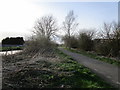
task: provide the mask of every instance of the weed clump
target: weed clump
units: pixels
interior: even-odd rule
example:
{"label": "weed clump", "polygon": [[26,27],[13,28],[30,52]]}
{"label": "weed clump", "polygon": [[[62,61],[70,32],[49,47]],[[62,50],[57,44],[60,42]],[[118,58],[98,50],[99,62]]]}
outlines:
{"label": "weed clump", "polygon": [[23,52],[28,55],[30,55],[34,57],[38,56],[39,55],[47,57],[53,57],[56,55],[54,53],[56,48],[55,43],[51,41],[44,37],[38,37],[40,38],[35,38],[26,42],[25,45]]}

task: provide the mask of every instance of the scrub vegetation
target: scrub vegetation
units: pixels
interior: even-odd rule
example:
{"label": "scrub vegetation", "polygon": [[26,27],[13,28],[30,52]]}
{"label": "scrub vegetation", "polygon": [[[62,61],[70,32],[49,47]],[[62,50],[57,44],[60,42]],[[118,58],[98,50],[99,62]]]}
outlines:
{"label": "scrub vegetation", "polygon": [[[45,57],[37,56],[37,57],[30,60],[31,58],[31,56],[24,56],[26,54],[19,53],[11,59],[11,55],[6,57],[3,57],[3,66],[4,64],[3,71],[3,88],[11,89],[18,88],[114,88],[111,86],[103,80],[99,78],[96,74],[92,73],[89,69],[79,64],[75,61],[69,56],[66,55],[57,49],[55,50],[56,54],[55,53],[54,57]],[[13,65],[14,63],[14,67],[13,69]],[[23,59],[23,55],[24,57]]]}
{"label": "scrub vegetation", "polygon": [[[59,45],[52,39],[56,37],[58,37],[57,33],[60,28],[57,26],[57,22],[55,18],[51,15],[47,15],[49,16],[44,16],[37,20],[33,29],[33,35],[26,41],[25,42],[22,52],[10,55],[4,55],[2,56],[3,66],[3,89],[5,88],[9,89],[20,88],[113,88],[113,87],[100,78],[95,74],[88,69],[72,59],[71,57],[66,55],[57,49]],[[110,57],[119,57],[120,45],[120,30],[118,25],[114,24],[116,30],[114,31],[114,29],[106,24],[104,24],[104,30],[106,31],[106,35],[100,34],[105,37],[103,39],[103,36],[100,40],[96,41],[95,37],[95,32],[91,30],[85,32],[81,32],[76,35],[73,31],[77,30],[79,24],[76,22],[76,18],[73,11],[70,11],[63,22],[63,24],[62,28],[67,33],[61,38],[64,42],[63,46],[75,52],[79,50],[85,51],[85,53],[83,51],[82,53],[89,56],[97,59],[98,57],[94,56],[94,54],[90,54],[86,53],[86,51],[92,52],[93,51],[99,55],[102,55]],[[104,61],[112,61],[114,60],[101,59]],[[109,30],[113,30],[114,32],[110,33],[109,32],[108,34]],[[103,49],[99,48],[103,48],[107,49],[105,53]],[[71,49],[75,48],[77,50],[76,51]],[[114,41],[114,46],[113,44]]]}

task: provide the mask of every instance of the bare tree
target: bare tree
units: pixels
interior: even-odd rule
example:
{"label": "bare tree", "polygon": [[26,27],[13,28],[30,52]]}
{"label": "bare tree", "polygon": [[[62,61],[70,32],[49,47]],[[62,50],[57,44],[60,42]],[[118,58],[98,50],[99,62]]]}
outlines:
{"label": "bare tree", "polygon": [[113,54],[114,56],[118,56],[120,59],[120,24],[115,22],[113,22],[113,26],[112,24],[114,30],[113,33],[113,37],[112,44]]}
{"label": "bare tree", "polygon": [[101,31],[101,33],[100,33],[102,38],[107,39],[111,39],[112,37],[113,32],[112,23],[104,23],[103,28]]}
{"label": "bare tree", "polygon": [[[113,23],[104,23],[103,27],[101,31],[102,32],[99,32],[101,37],[103,38],[101,39],[105,39],[112,40],[110,39],[120,38],[118,37],[119,35],[120,29],[120,25],[115,22],[111,22]],[[116,35],[118,36],[115,36]]]}
{"label": "bare tree", "polygon": [[119,55],[120,47],[120,27],[118,23],[114,22],[110,23],[106,24],[108,23],[104,23],[104,26],[101,34],[102,36],[102,40],[101,38],[102,42],[99,43],[97,48],[101,54],[109,56],[115,56]]}
{"label": "bare tree", "polygon": [[112,32],[114,33],[113,36],[114,39],[120,39],[120,24],[115,22],[111,23],[114,24],[112,26],[114,27],[112,27],[114,31]]}
{"label": "bare tree", "polygon": [[66,33],[66,35],[70,38],[76,29],[78,25],[78,23],[76,21],[76,17],[74,16],[74,12],[72,11],[70,11],[65,18],[65,21],[63,23],[63,28]]}
{"label": "bare tree", "polygon": [[78,36],[82,33],[85,33],[92,41],[95,37],[96,39],[96,32],[98,32],[94,30],[96,29],[81,29],[78,33],[77,32]]}
{"label": "bare tree", "polygon": [[[65,21],[63,23],[63,30],[64,30],[66,34],[65,37],[68,37],[66,39],[68,40],[63,39],[65,44],[66,43],[68,44],[66,44],[67,46],[67,47],[71,48],[72,40],[71,42],[72,38],[70,37],[72,37],[74,32],[76,29],[78,25],[78,23],[76,21],[76,17],[74,16],[74,12],[73,11],[69,11],[69,12],[65,18]],[[63,36],[63,38],[64,38],[64,37]],[[66,42],[66,41],[67,41],[68,42]]]}
{"label": "bare tree", "polygon": [[36,35],[44,37],[50,40],[51,37],[55,35],[57,30],[58,30],[56,23],[56,20],[52,17],[54,16],[44,16],[41,18],[37,20],[39,21],[37,21],[35,26],[34,27],[35,30],[33,31]]}
{"label": "bare tree", "polygon": [[26,43],[25,45],[24,52],[30,54],[31,56],[31,54],[36,56],[37,55],[41,54],[42,55],[52,55],[54,52],[54,48],[56,48],[55,45],[55,43],[51,40],[54,35],[55,37],[57,30],[58,30],[56,20],[52,17],[54,16],[44,16],[42,17],[36,21],[33,32],[35,33],[29,38],[29,39]]}

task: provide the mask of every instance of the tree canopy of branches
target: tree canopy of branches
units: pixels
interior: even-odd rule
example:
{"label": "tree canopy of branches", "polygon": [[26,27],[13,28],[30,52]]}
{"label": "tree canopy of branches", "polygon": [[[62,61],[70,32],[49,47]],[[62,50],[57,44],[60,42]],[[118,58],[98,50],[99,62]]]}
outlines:
{"label": "tree canopy of branches", "polygon": [[73,34],[76,29],[78,25],[78,23],[76,21],[76,17],[74,16],[74,12],[73,11],[69,11],[69,12],[65,18],[65,21],[63,23],[63,28],[66,33],[67,36],[68,34],[69,38],[72,34],[73,36]]}
{"label": "tree canopy of branches", "polygon": [[[63,37],[64,42],[66,44],[67,47],[71,48],[72,47],[71,44],[73,44],[73,42],[71,42],[74,39],[75,40],[75,38],[74,37],[72,37],[74,33],[74,32],[76,29],[78,25],[78,23],[76,22],[76,17],[74,16],[74,12],[73,11],[69,11],[69,13],[67,14],[67,16],[65,17],[65,21],[63,22],[63,29],[65,31],[66,34],[65,34],[65,36]],[[72,37],[72,38],[71,37]],[[71,39],[72,39],[72,40]]]}
{"label": "tree canopy of branches", "polygon": [[105,39],[111,39],[111,36],[113,33],[112,23],[105,23],[104,22],[103,27],[100,33],[102,38]]}
{"label": "tree canopy of branches", "polygon": [[51,41],[52,37],[54,37],[56,34],[57,30],[58,30],[56,21],[53,16],[44,16],[39,19],[37,21],[34,27],[34,31],[33,31],[35,35],[34,34],[26,44],[24,51],[27,53],[34,54],[38,54],[38,53],[42,55],[50,55],[54,53],[55,43]]}
{"label": "tree canopy of branches", "polygon": [[101,34],[102,38],[102,42],[99,42],[97,46],[96,44],[96,50],[101,54],[111,56],[120,56],[120,28],[119,24],[115,23],[117,22],[113,22],[108,24],[106,23],[104,23],[103,29]]}
{"label": "tree canopy of branches", "polygon": [[44,16],[39,19],[37,21],[34,27],[35,30],[33,31],[37,36],[41,36],[46,38],[50,40],[52,36],[53,38],[56,34],[57,29],[58,30],[57,26],[56,21],[53,16]]}

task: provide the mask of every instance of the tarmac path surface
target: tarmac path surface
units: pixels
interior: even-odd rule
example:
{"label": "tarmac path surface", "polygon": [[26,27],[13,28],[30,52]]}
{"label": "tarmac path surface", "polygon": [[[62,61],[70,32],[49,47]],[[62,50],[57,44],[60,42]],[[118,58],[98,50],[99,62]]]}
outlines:
{"label": "tarmac path surface", "polygon": [[120,89],[120,67],[110,64],[106,63],[102,61],[96,60],[86,56],[76,53],[69,51],[63,48],[59,48],[59,50],[60,50],[64,53],[70,56],[79,63],[88,68],[97,75],[103,79],[107,82],[114,86],[118,88],[119,87]]}

